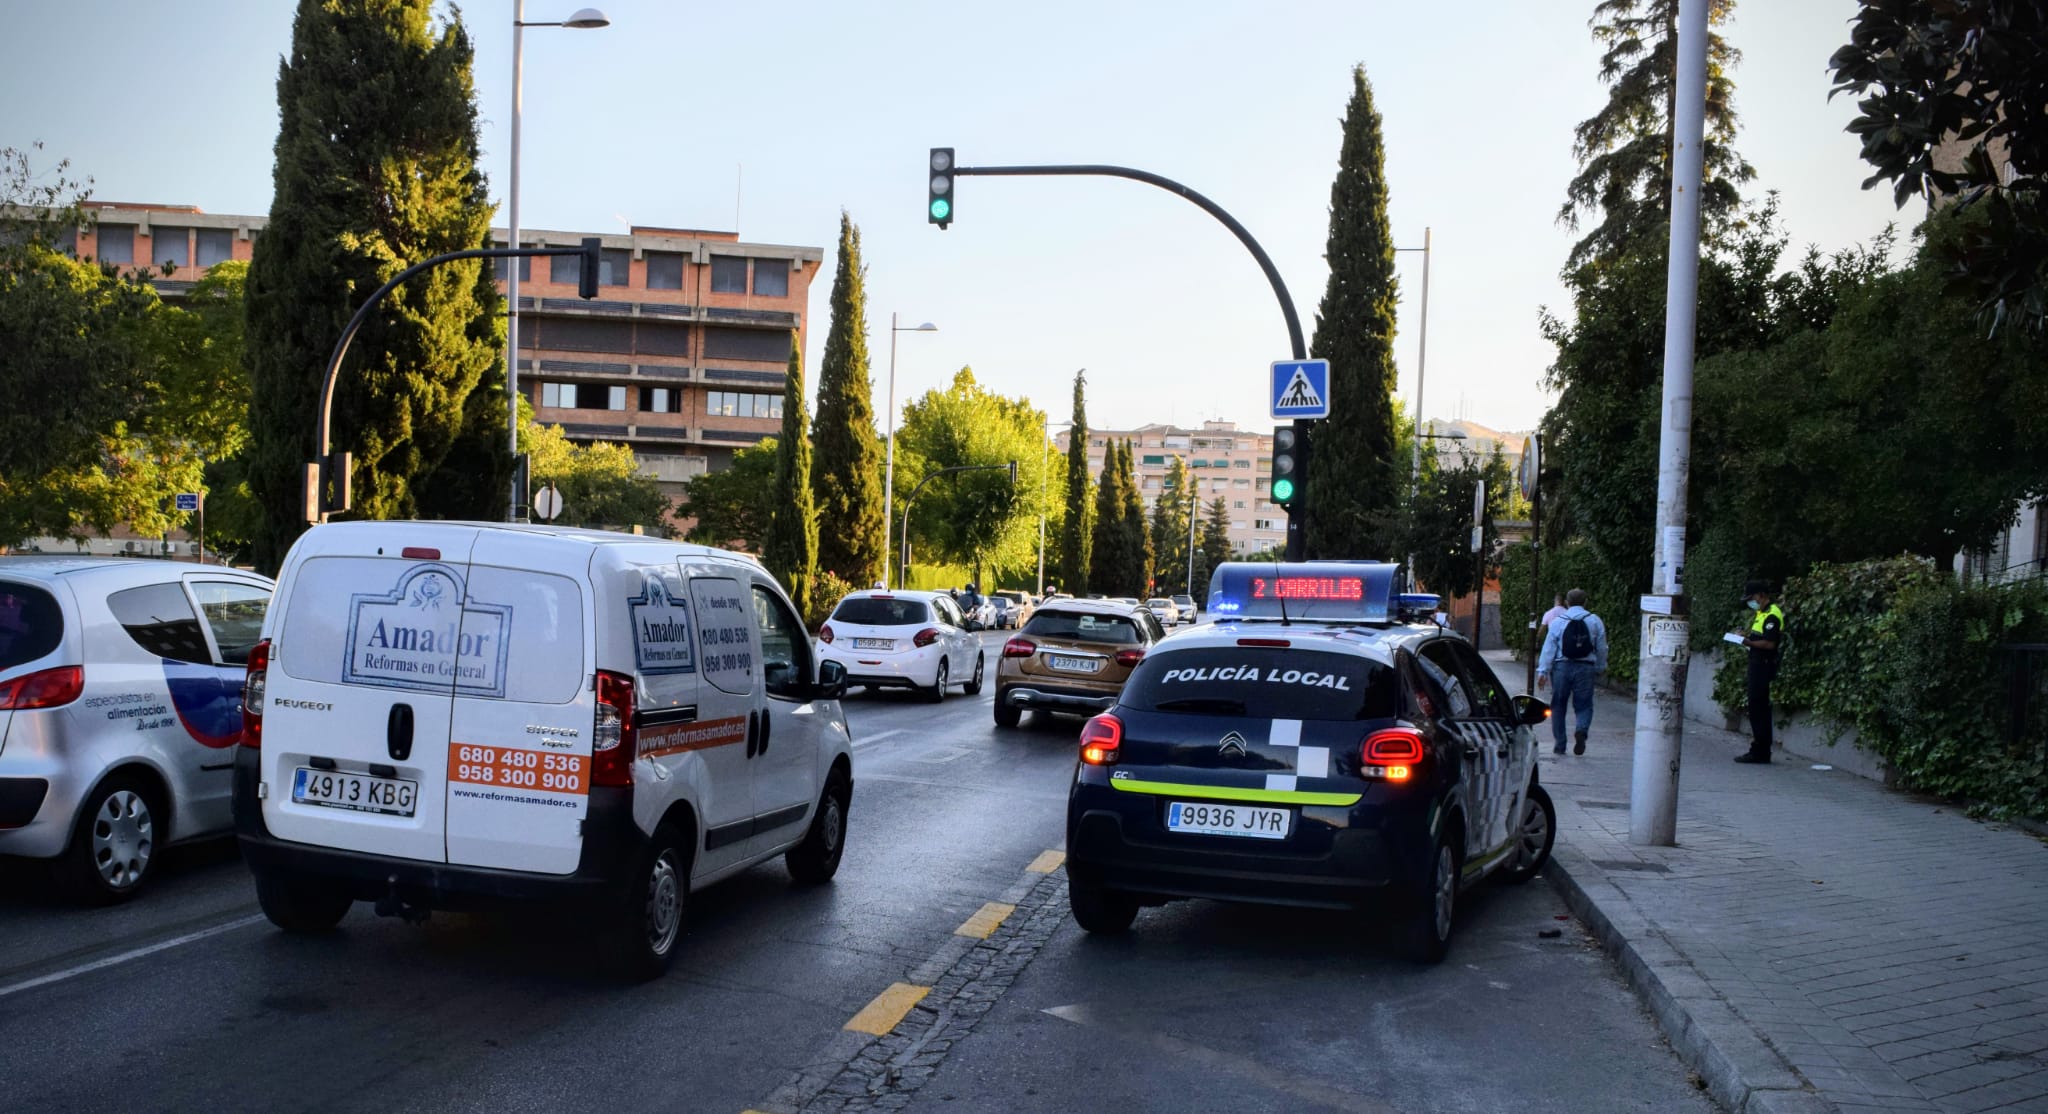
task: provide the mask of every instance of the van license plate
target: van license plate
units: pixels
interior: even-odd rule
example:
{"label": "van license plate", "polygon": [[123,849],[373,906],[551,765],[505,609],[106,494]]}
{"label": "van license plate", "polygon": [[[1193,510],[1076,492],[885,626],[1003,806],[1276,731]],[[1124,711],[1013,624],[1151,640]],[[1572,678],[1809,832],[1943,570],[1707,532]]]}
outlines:
{"label": "van license plate", "polygon": [[407,817],[415,815],[418,783],[410,780],[382,778],[344,772],[298,767],[295,775],[291,799],[296,803]]}
{"label": "van license plate", "polygon": [[1047,662],[1051,668],[1064,671],[1080,673],[1096,673],[1102,669],[1103,664],[1101,659],[1058,655],[1048,655]]}
{"label": "van license plate", "polygon": [[1171,802],[1167,812],[1167,829],[1175,832],[1269,839],[1285,839],[1290,832],[1292,811],[1284,808],[1253,807],[1230,804]]}

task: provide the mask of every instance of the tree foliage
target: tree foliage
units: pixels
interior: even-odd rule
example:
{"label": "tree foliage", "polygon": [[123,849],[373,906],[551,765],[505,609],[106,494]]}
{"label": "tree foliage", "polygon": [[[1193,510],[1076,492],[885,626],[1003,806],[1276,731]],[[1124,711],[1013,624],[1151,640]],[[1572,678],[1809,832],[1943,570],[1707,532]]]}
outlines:
{"label": "tree foliage", "polygon": [[886,524],[882,519],[883,448],[875,432],[865,314],[865,268],[861,258],[859,229],[842,210],[835,277],[831,295],[831,320],[820,371],[817,414],[811,429],[816,452],[813,480],[819,520],[830,526],[819,535],[818,565],[855,584],[868,585],[881,579]]}
{"label": "tree foliage", "polygon": [[[898,475],[912,483],[945,468],[975,467],[937,480],[923,487],[910,528],[915,552],[974,567],[978,583],[987,566],[1021,567],[1035,558],[1041,493],[1051,497],[1044,443],[1045,414],[1024,399],[1003,397],[980,386],[970,368],[961,368],[945,391],[933,390],[907,403],[897,437]],[[1014,462],[1018,468],[1014,484],[1004,467]]]}
{"label": "tree foliage", "polygon": [[1176,455],[1170,462],[1163,489],[1154,502],[1149,531],[1154,547],[1156,590],[1167,594],[1187,588],[1190,575],[1190,523],[1197,509],[1197,499],[1192,476],[1182,457]]}
{"label": "tree foliage", "polygon": [[1338,173],[1331,189],[1331,214],[1326,253],[1331,272],[1318,312],[1311,356],[1330,360],[1331,419],[1318,424],[1312,436],[1314,459],[1304,495],[1308,512],[1307,552],[1315,557],[1354,557],[1384,551],[1385,536],[1375,528],[1376,520],[1399,501],[1403,477],[1393,457],[1394,442],[1392,398],[1396,375],[1392,349],[1398,300],[1393,245],[1387,214],[1387,193],[1381,123],[1362,64],[1353,69],[1354,88],[1344,119]]}
{"label": "tree foliage", "polygon": [[[1124,442],[1112,441],[1106,451],[1100,480],[1097,484],[1089,550],[1090,566],[1086,586],[1090,591],[1105,595],[1128,595],[1136,593],[1137,588],[1127,582],[1135,558],[1129,544],[1129,535],[1124,524],[1126,470],[1124,460]],[[1069,586],[1070,593],[1087,594]]]}
{"label": "tree foliage", "polygon": [[1851,40],[1830,59],[1838,93],[1858,95],[1859,116],[1848,126],[1861,140],[1863,157],[1876,169],[1865,188],[1890,180],[1898,206],[1917,195],[1984,209],[1982,221],[1961,225],[1939,254],[1950,280],[1981,302],[1995,324],[2011,317],[2038,331],[2048,319],[2048,135],[2048,11],[2038,0],[1864,0],[1851,23]]}
{"label": "tree foliage", "polygon": [[[470,37],[453,11],[436,27],[431,0],[391,0],[358,6],[301,0],[277,83],[280,118],[269,225],[257,243],[248,278],[248,363],[252,376],[250,482],[268,517],[257,563],[274,568],[299,530],[302,465],[312,457],[322,371],[345,323],[365,297],[401,269],[435,254],[486,246],[492,207],[477,159],[479,147]],[[468,259],[423,273],[386,298],[358,334],[340,374],[333,413],[335,448],[354,451],[356,512],[372,519],[420,514],[460,432],[485,425],[492,407],[491,378],[502,359],[501,299],[487,267]],[[456,509],[436,500],[431,510],[495,517],[502,485],[473,483],[478,472],[503,475],[509,462],[500,446],[494,455],[450,462],[478,505]]]}
{"label": "tree foliage", "polygon": [[1075,373],[1065,475],[1065,508],[1060,537],[1059,583],[1067,592],[1077,595],[1087,595],[1089,588],[1092,499],[1088,463],[1089,433],[1085,410],[1085,373],[1085,369]]}
{"label": "tree foliage", "polygon": [[774,481],[778,455],[778,440],[768,437],[757,444],[737,451],[727,469],[699,474],[688,482],[678,516],[696,519],[686,534],[688,540],[703,544],[758,552],[765,541],[773,515]]}
{"label": "tree foliage", "polygon": [[1207,583],[1217,566],[1232,559],[1232,550],[1229,535],[1229,509],[1224,496],[1218,496],[1210,504],[1202,524],[1198,549],[1199,561],[1196,571],[1194,596],[1198,604],[1206,604]]}
{"label": "tree foliage", "polygon": [[812,455],[809,440],[801,346],[793,335],[784,394],[782,433],[778,443],[768,537],[763,548],[764,564],[783,582],[800,614],[809,614],[812,609],[811,595],[817,568],[818,516],[811,485]]}
{"label": "tree foliage", "polygon": [[[1500,569],[1501,551],[1497,521],[1512,504],[1515,479],[1501,449],[1497,444],[1484,458],[1460,446],[1455,463],[1447,464],[1434,453],[1425,453],[1412,512],[1403,519],[1403,541],[1398,551],[1413,555],[1416,578],[1426,590],[1454,598],[1472,593],[1482,572],[1490,577]],[[1483,482],[1487,488],[1486,512],[1482,518],[1482,546],[1477,558],[1469,545],[1475,488]]]}
{"label": "tree foliage", "polygon": [[1133,443],[1126,439],[1121,452],[1122,477],[1121,482],[1123,543],[1128,555],[1120,578],[1123,584],[1132,585],[1132,590],[1121,593],[1143,599],[1149,595],[1153,574],[1154,548],[1147,526],[1143,499],[1136,476]]}

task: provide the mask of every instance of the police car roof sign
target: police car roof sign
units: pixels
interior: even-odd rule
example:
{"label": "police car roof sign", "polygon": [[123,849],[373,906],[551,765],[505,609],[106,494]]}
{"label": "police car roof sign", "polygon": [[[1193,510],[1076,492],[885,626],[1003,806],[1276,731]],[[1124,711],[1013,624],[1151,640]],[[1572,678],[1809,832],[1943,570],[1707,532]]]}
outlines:
{"label": "police car roof sign", "polygon": [[1208,611],[1218,619],[1264,619],[1318,622],[1389,622],[1398,566],[1384,562],[1339,562],[1271,563],[1231,562],[1220,565],[1211,577]]}

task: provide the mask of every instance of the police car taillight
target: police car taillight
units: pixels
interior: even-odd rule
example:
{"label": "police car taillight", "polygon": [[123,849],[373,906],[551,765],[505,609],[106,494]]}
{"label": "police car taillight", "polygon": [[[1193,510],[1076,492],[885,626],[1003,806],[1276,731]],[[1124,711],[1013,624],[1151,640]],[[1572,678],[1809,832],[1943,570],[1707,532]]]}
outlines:
{"label": "police car taillight", "polygon": [[592,736],[593,746],[592,784],[597,786],[626,787],[631,785],[631,766],[637,746],[636,729],[634,723],[635,698],[634,683],[630,676],[600,669],[595,676],[597,703]]}
{"label": "police car taillight", "polygon": [[1123,733],[1123,725],[1117,717],[1109,713],[1104,713],[1091,718],[1084,726],[1081,736],[1081,759],[1084,763],[1094,765],[1108,765],[1116,763]]}
{"label": "police car taillight", "polygon": [[271,649],[271,640],[265,639],[258,642],[250,651],[246,660],[246,676],[242,694],[241,713],[242,728],[240,745],[254,749],[261,747],[262,718],[267,680],[267,670]]}
{"label": "police car taillight", "polygon": [[1367,736],[1361,746],[1361,776],[1392,781],[1406,781],[1412,777],[1414,766],[1422,761],[1425,753],[1423,738],[1420,732],[1410,728],[1392,728],[1376,731]]}

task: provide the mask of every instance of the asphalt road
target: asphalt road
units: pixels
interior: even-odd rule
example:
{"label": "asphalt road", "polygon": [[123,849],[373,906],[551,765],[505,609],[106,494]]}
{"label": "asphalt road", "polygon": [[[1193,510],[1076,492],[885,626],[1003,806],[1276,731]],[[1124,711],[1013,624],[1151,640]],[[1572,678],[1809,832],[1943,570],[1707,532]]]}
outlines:
{"label": "asphalt road", "polygon": [[[264,922],[231,841],[176,849],[151,893],[115,910],[74,909],[23,864],[0,864],[0,1068],[10,1109],[568,1109],[728,1111],[796,1105],[837,1109],[847,1080],[889,1048],[911,1045],[876,1077],[914,1108],[938,1110],[1710,1110],[1611,969],[1544,885],[1482,891],[1468,902],[1450,961],[1428,970],[1398,961],[1352,918],[1196,903],[1145,911],[1127,940],[1087,939],[1064,915],[1064,882],[1056,868],[1077,720],[993,728],[987,690],[934,707],[897,693],[850,697],[857,776],[846,856],[834,885],[801,890],[776,862],[693,896],[686,946],[668,978],[633,988],[612,982],[573,927],[544,915],[437,916],[424,928],[378,918],[359,904],[333,937],[287,938]],[[839,1070],[869,1039],[843,1030],[858,1015],[894,1024],[917,977],[938,987],[896,1032]],[[947,1039],[906,1034],[937,1011]]]}

